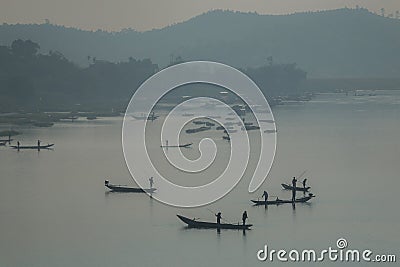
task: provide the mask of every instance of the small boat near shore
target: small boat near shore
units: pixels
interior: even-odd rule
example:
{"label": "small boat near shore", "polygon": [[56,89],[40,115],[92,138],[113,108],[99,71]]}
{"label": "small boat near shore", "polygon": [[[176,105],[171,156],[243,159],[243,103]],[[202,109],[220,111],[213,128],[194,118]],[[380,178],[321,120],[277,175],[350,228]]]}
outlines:
{"label": "small boat near shore", "polygon": [[98,118],[96,116],[92,115],[88,116],[85,118],[88,120],[95,120]]}
{"label": "small boat near shore", "polygon": [[186,148],[191,146],[192,145],[194,144],[192,143],[186,143],[188,144],[174,145],[162,145],[159,147],[166,148]]}
{"label": "small boat near shore", "polygon": [[[266,200],[252,200],[250,201],[254,203],[254,206],[263,205],[273,205],[288,204],[293,203],[292,200],[283,200],[277,199],[279,200],[264,201]],[[312,198],[316,196],[312,195],[308,195],[310,196],[300,198],[295,200],[294,203],[304,203],[308,201]]]}
{"label": "small boat near shore", "polygon": [[188,228],[194,228],[215,229],[229,229],[246,230],[250,229],[250,227],[254,225],[250,224],[244,224],[246,225],[240,224],[231,224],[223,223],[219,224],[211,222],[196,221],[195,219],[190,219],[186,217],[179,215],[177,215],[178,218],[188,226]]}
{"label": "small boat near shore", "polygon": [[105,180],[105,186],[114,192],[122,192],[141,193],[154,193],[156,190],[156,188],[150,188],[146,189],[129,187],[122,185],[116,185],[110,184],[108,180]]}
{"label": "small boat near shore", "polygon": [[256,130],[260,129],[260,127],[255,125],[245,125],[244,129],[247,131]]}
{"label": "small boat near shore", "polygon": [[222,139],[229,141],[231,140],[229,135],[225,136],[223,136]]}
{"label": "small boat near shore", "polygon": [[[311,187],[295,187],[296,192],[297,191],[308,192]],[[288,190],[293,190],[293,186],[286,184],[282,183],[281,186],[282,184],[283,189]]]}
{"label": "small boat near shore", "polygon": [[138,115],[133,115],[133,114],[131,115],[134,119],[139,120],[144,120],[153,121],[159,118],[159,115],[155,115],[155,113],[153,112],[147,116],[143,115],[144,114]]}
{"label": "small boat near shore", "polygon": [[212,128],[209,126],[204,126],[202,127],[192,129],[188,129],[187,128],[186,133],[190,134],[209,130]]}
{"label": "small boat near shore", "polygon": [[20,149],[18,150],[25,149],[49,149],[53,147],[55,145],[53,144],[46,144],[48,145],[43,145],[37,146],[39,145],[31,146],[17,146],[15,145],[11,146],[11,148],[16,149]]}
{"label": "small boat near shore", "polygon": [[40,122],[35,122],[34,121],[33,126],[40,127],[50,127],[54,125],[54,123],[52,122],[42,122],[38,121]]}

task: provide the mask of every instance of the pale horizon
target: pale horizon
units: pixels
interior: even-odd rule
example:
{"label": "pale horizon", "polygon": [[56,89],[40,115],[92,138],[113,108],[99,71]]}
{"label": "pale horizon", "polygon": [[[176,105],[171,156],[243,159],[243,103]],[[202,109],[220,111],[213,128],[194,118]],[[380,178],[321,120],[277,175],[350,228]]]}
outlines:
{"label": "pale horizon", "polygon": [[324,1],[316,0],[283,0],[279,1],[271,0],[221,0],[217,2],[210,0],[199,1],[195,0],[179,0],[159,1],[155,0],[141,1],[118,0],[111,2],[92,0],[79,1],[75,0],[66,1],[56,0],[4,0],[0,5],[0,15],[2,19],[0,23],[15,24],[43,24],[48,20],[51,24],[88,30],[120,31],[124,29],[131,29],[139,31],[144,31],[161,28],[185,21],[212,10],[227,10],[245,12],[256,12],[261,15],[281,15],[313,11],[312,12],[338,9],[347,7],[352,8],[356,7],[365,8],[372,12],[380,14],[380,9],[385,7],[385,15],[393,14],[400,9],[400,1],[396,0],[328,0]]}

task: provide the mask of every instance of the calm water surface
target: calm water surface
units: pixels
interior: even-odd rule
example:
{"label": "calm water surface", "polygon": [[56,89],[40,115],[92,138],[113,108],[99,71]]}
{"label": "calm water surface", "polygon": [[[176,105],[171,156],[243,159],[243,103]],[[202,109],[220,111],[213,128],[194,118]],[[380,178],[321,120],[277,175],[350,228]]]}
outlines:
{"label": "calm water surface", "polygon": [[[400,184],[400,92],[383,91],[374,96],[357,97],[334,94],[321,95],[307,103],[281,106],[273,109],[279,134],[276,159],[270,175],[262,187],[253,195],[247,194],[248,176],[228,196],[207,207],[192,209],[178,209],[164,205],[143,194],[128,194],[108,193],[102,184],[107,176],[114,183],[134,185],[124,162],[121,144],[121,132],[122,118],[110,118],[93,121],[82,121],[60,123],[51,128],[26,128],[18,138],[25,144],[33,143],[38,139],[56,144],[54,151],[16,151],[0,146],[1,185],[0,190],[0,266],[174,266],[247,266],[284,265],[283,263],[257,262],[256,253],[266,244],[275,249],[312,248],[319,250],[334,246],[339,237],[347,238],[350,248],[371,249],[377,253],[395,253],[399,258],[400,236],[399,226],[400,220],[399,196]],[[291,176],[300,174],[303,170],[308,170],[305,176],[317,197],[309,204],[290,206],[251,207],[249,200],[258,198],[265,188],[273,196],[290,199],[290,192],[282,191],[279,183],[289,182]],[[194,230],[184,228],[175,214],[181,214],[206,220],[216,220],[209,210],[222,212],[226,220],[237,223],[244,209],[248,211],[250,223],[254,224],[253,230],[245,232],[235,231]],[[340,265],[326,262],[326,265]]]}

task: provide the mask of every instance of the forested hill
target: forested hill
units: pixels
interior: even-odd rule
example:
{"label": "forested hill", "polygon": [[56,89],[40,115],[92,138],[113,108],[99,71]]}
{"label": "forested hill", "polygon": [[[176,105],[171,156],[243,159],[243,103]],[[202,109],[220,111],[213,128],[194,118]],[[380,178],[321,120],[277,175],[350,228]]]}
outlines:
{"label": "forested hill", "polygon": [[[29,40],[18,39],[12,42],[11,46],[0,46],[0,112],[31,112],[76,110],[85,111],[121,111],[125,109],[130,97],[143,81],[159,70],[159,66],[148,59],[137,60],[131,57],[116,63],[90,58],[91,64],[85,68],[76,65],[59,52],[53,51],[45,54],[39,53],[40,45]],[[270,59],[269,63],[261,67],[242,69],[256,82],[267,97],[287,95],[298,95],[303,93],[302,85],[306,80],[306,73],[294,64],[273,64]]]}
{"label": "forested hill", "polygon": [[172,57],[180,56],[185,60],[210,60],[223,62],[238,67],[253,67],[263,65],[268,57],[272,56],[274,63],[296,63],[308,73],[309,77],[356,77],[360,78],[371,77],[400,77],[400,20],[376,15],[364,9],[340,9],[336,10],[275,16],[225,11],[212,11],[198,16],[184,22],[161,29],[144,32],[137,32],[133,30],[126,30],[118,32],[86,31],[47,24],[35,25],[10,25],[4,24],[0,26],[0,45],[10,45],[15,39],[29,39],[40,44],[42,52],[46,53],[50,50],[60,51],[64,56],[81,65],[88,65],[90,59],[96,58],[115,62],[123,60],[131,56],[138,59],[148,58],[161,66],[167,65]]}

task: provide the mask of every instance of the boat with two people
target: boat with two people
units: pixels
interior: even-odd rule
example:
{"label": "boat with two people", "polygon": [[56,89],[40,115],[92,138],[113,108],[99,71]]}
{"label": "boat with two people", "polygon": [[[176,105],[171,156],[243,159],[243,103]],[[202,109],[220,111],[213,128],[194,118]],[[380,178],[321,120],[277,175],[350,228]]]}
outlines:
{"label": "boat with two people", "polygon": [[193,228],[214,229],[229,229],[244,230],[248,230],[254,225],[250,224],[244,224],[236,223],[238,224],[224,223],[218,223],[202,221],[197,220],[188,218],[181,215],[177,215],[178,218],[187,225],[188,228]]}
{"label": "boat with two people", "polygon": [[38,149],[36,150],[45,149],[50,149],[55,145],[53,144],[41,145],[41,141],[39,140],[38,139],[37,145],[27,146],[21,146],[19,141],[18,140],[17,145],[10,146],[11,148],[19,150],[24,149]]}

